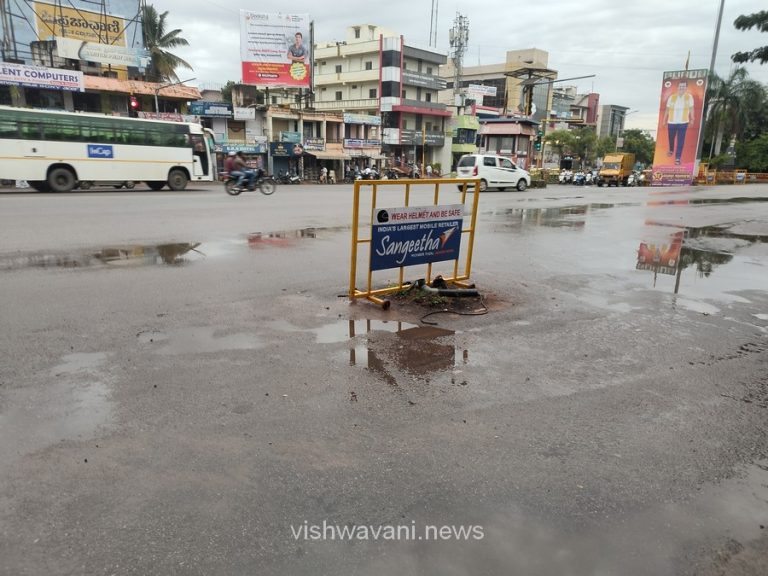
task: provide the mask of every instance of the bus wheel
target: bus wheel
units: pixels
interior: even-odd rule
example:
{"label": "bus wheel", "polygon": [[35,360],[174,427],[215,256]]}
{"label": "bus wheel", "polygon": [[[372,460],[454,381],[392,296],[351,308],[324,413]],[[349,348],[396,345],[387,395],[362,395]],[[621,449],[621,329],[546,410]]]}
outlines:
{"label": "bus wheel", "polygon": [[165,182],[159,181],[150,181],[146,183],[150,189],[154,191],[159,191],[165,186]]}
{"label": "bus wheel", "polygon": [[176,191],[180,191],[184,190],[188,182],[188,179],[185,173],[181,170],[177,169],[174,169],[170,171],[168,179],[168,185],[171,190]]}
{"label": "bus wheel", "polygon": [[49,172],[47,182],[53,192],[69,192],[76,186],[77,180],[73,172],[69,168],[63,167],[56,167]]}

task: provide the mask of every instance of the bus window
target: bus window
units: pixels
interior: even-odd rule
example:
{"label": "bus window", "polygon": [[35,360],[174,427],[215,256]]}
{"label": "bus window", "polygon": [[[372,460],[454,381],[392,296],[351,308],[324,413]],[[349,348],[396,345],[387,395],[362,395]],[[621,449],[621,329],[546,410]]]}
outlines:
{"label": "bus window", "polygon": [[0,120],[0,138],[18,138],[18,126],[16,122],[11,120]]}

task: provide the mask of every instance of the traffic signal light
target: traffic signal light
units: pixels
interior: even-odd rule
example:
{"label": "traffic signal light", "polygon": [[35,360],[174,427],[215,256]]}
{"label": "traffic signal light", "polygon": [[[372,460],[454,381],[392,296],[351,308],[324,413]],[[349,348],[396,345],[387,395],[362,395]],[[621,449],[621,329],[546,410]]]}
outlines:
{"label": "traffic signal light", "polygon": [[130,96],[129,105],[129,117],[138,117],[138,112],[141,108],[140,103],[135,96]]}
{"label": "traffic signal light", "polygon": [[542,143],[541,139],[537,139],[535,142],[535,149],[536,151],[540,151],[542,147]]}

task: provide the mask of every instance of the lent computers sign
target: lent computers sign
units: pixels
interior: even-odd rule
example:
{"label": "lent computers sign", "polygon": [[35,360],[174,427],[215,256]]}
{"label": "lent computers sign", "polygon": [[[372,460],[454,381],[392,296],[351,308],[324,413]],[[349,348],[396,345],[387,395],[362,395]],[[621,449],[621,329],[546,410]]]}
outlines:
{"label": "lent computers sign", "polygon": [[463,204],[454,205],[388,208],[378,209],[375,214],[375,220],[372,225],[370,270],[380,270],[459,259],[463,214]]}

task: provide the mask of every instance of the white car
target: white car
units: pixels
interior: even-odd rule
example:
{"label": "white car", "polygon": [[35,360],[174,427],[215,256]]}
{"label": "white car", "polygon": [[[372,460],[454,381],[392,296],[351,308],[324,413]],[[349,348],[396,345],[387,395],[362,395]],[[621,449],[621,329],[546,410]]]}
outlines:
{"label": "white car", "polygon": [[461,157],[457,165],[457,177],[462,179],[469,178],[480,178],[480,191],[484,191],[490,188],[497,188],[502,191],[508,188],[515,188],[520,191],[524,191],[531,183],[530,174],[525,170],[516,166],[509,158],[501,156],[485,154],[469,154]]}

